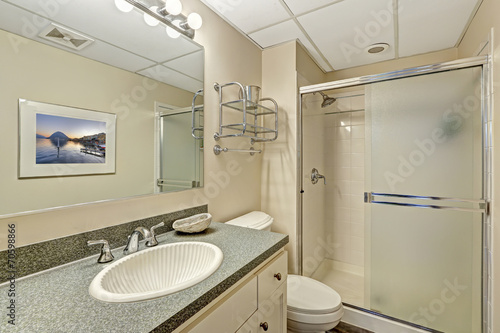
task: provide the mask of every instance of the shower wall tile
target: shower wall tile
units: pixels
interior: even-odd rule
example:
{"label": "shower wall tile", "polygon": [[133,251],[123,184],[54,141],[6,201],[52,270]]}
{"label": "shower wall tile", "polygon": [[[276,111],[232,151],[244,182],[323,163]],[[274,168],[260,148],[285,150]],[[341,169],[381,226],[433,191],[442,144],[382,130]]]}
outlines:
{"label": "shower wall tile", "polygon": [[364,206],[363,209],[350,209],[350,220],[352,224],[356,225],[361,224],[364,229]]}
{"label": "shower wall tile", "polygon": [[[359,125],[363,125],[363,127],[365,123],[365,119],[364,112],[355,112],[351,114],[351,125],[354,126]],[[364,109],[364,107],[360,109]]]}
{"label": "shower wall tile", "polygon": [[[351,140],[339,140],[335,142],[335,153],[351,153]],[[364,148],[364,142],[363,144],[363,150]]]}
{"label": "shower wall tile", "polygon": [[[364,110],[365,106],[365,98],[364,94],[362,94],[360,95],[351,97],[351,110]],[[363,116],[362,122],[364,125],[364,118]]]}
{"label": "shower wall tile", "polygon": [[333,170],[332,174],[333,174],[335,180],[344,180],[348,181],[351,179],[351,175],[354,171],[352,170],[355,168],[343,167],[334,167]]}
{"label": "shower wall tile", "polygon": [[363,153],[352,153],[351,155],[350,153],[351,166],[354,167],[359,167],[364,168],[365,160],[365,154]]}
{"label": "shower wall tile", "polygon": [[338,98],[337,101],[334,106],[336,110],[341,111],[348,111],[352,109],[351,106],[351,99],[349,98]]}
{"label": "shower wall tile", "polygon": [[334,129],[335,129],[336,125],[336,121],[334,116],[332,115],[330,116],[325,116],[324,119],[324,126],[327,130]]}
{"label": "shower wall tile", "polygon": [[349,195],[333,195],[332,198],[333,207],[336,208],[343,208],[350,209],[351,207],[351,196]]}
{"label": "shower wall tile", "polygon": [[[343,235],[348,238],[352,233],[351,228],[351,223],[348,221],[335,221],[335,222],[335,223],[332,223],[334,227],[333,230],[336,233],[334,234]],[[334,222],[334,221],[331,221],[331,220],[328,222]]]}
{"label": "shower wall tile", "polygon": [[338,247],[340,248],[335,247],[334,246],[335,250],[331,258],[331,259],[336,260],[342,262],[346,262],[350,263],[351,262],[350,257],[350,251],[345,247]]}
{"label": "shower wall tile", "polygon": [[364,251],[364,237],[351,236],[351,248],[354,249],[361,251]]}
{"label": "shower wall tile", "polygon": [[337,167],[350,167],[351,165],[351,154],[347,153],[335,153],[333,150],[328,157],[333,160],[333,165]]}
{"label": "shower wall tile", "polygon": [[335,139],[338,140],[350,140],[351,138],[351,130],[352,130],[351,126],[345,126],[343,127],[336,127],[335,132],[336,132]]}
{"label": "shower wall tile", "polygon": [[354,153],[364,153],[365,144],[364,139],[352,139],[351,142],[351,152]]}
{"label": "shower wall tile", "polygon": [[334,211],[333,215],[335,220],[337,221],[341,221],[345,220],[350,221],[351,215],[351,210],[350,208],[346,208],[338,207],[340,208],[335,208]]}
{"label": "shower wall tile", "polygon": [[351,194],[351,182],[347,180],[336,180],[338,181],[334,181],[334,193],[338,195],[347,196]]}
{"label": "shower wall tile", "polygon": [[349,113],[342,113],[334,115],[335,119],[335,126],[341,126],[339,127],[346,126],[351,126],[351,114]]}
{"label": "shower wall tile", "polygon": [[355,181],[359,181],[364,183],[364,173],[365,171],[363,167],[360,167],[354,166],[351,158],[351,165],[350,172],[351,180]]}
{"label": "shower wall tile", "polygon": [[[351,112],[347,113],[328,114],[324,116],[323,125],[326,135],[322,138],[326,141],[323,147],[327,169],[327,185],[325,213],[327,217],[327,223],[326,227],[327,237],[332,240],[334,249],[333,253],[326,256],[330,259],[363,267],[364,263],[364,245],[365,235],[364,212],[364,196],[363,198],[365,172],[364,168],[365,162],[365,125],[364,112]],[[364,110],[364,96],[362,92],[349,92],[335,95],[337,102],[327,112],[360,110]]]}
{"label": "shower wall tile", "polygon": [[364,125],[359,125],[355,126],[351,126],[351,135],[352,139],[364,139],[365,135],[365,129]]}
{"label": "shower wall tile", "polygon": [[353,196],[354,195],[362,196],[364,192],[364,181],[353,180],[352,182],[351,180],[350,192]]}
{"label": "shower wall tile", "polygon": [[342,224],[347,224],[350,228],[350,234],[353,236],[359,237],[363,238],[365,233],[364,228],[364,223],[355,223],[352,219],[352,215],[350,223],[343,222]]}
{"label": "shower wall tile", "polygon": [[351,253],[351,262],[353,265],[362,266],[363,268],[364,264],[364,251],[352,250]]}
{"label": "shower wall tile", "polygon": [[351,195],[350,202],[350,208],[352,213],[352,210],[360,211],[363,210],[364,206],[364,196],[362,195]]}

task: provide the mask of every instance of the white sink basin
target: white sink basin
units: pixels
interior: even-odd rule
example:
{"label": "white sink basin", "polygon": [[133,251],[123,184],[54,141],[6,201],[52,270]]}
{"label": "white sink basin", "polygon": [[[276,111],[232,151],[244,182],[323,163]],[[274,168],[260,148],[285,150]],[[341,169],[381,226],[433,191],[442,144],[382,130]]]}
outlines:
{"label": "white sink basin", "polygon": [[140,251],[123,258],[103,269],[92,281],[89,288],[90,294],[97,299],[108,302],[121,303],[147,300],[171,294],[194,285],[205,279],[215,272],[222,262],[223,256],[222,251],[215,245],[202,242],[183,242],[163,245]]}

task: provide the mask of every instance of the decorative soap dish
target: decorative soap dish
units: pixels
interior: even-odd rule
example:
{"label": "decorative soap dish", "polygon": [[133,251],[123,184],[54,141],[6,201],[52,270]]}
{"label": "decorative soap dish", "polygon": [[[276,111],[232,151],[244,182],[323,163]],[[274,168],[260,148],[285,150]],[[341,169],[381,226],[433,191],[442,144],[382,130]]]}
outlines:
{"label": "decorative soap dish", "polygon": [[210,225],[212,218],[211,214],[207,213],[200,214],[194,215],[187,218],[176,220],[173,224],[173,228],[178,231],[186,233],[195,233],[203,231]]}

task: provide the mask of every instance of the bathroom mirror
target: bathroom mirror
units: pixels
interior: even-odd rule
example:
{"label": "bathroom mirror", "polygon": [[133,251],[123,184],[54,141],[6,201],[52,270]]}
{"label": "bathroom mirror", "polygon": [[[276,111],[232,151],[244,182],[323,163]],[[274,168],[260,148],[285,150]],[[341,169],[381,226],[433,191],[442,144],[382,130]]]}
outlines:
{"label": "bathroom mirror", "polygon": [[[194,96],[203,86],[204,48],[183,35],[175,39],[169,37],[161,24],[154,26],[147,25],[141,12],[135,9],[126,13],[117,9],[114,1],[56,0],[47,2],[24,0],[1,0],[0,5],[0,45],[1,55],[0,74],[5,80],[0,91],[1,113],[0,134],[8,144],[0,145],[0,153],[3,162],[0,166],[0,217],[39,210],[157,193],[169,191],[161,185],[159,150],[157,112],[158,105],[166,105],[190,115]],[[19,178],[19,113],[18,104],[20,99],[116,115],[115,152],[116,171],[110,174],[66,175],[50,177]],[[197,178],[187,186],[175,190],[202,186],[203,162],[202,154],[188,163],[196,163]],[[196,127],[203,127],[203,92],[196,97]],[[190,118],[185,129],[177,128],[185,136],[193,136]],[[198,151],[203,151],[203,140],[197,139]],[[194,167],[177,163],[176,167],[181,169]],[[167,140],[178,140],[174,137],[163,136]],[[168,161],[168,154],[162,157]],[[55,169],[62,166],[54,164]]]}

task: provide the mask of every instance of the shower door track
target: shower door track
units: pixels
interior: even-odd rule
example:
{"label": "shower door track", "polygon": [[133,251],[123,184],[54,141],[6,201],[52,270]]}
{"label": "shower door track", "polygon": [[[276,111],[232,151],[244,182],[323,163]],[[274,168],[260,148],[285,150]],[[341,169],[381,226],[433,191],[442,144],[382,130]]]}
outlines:
{"label": "shower door track", "polygon": [[[301,87],[299,89],[299,122],[297,140],[297,166],[299,170],[297,174],[298,193],[297,200],[297,210],[296,241],[298,274],[303,276],[303,201],[304,185],[303,150],[303,127],[302,96],[306,94],[329,90],[363,85],[373,83],[454,70],[472,67],[482,67],[482,80],[483,92],[482,99],[483,103],[482,112],[483,125],[491,118],[491,99],[492,89],[490,69],[492,65],[490,55],[460,59],[453,61],[416,67],[395,71],[346,79]],[[483,193],[484,202],[483,219],[483,237],[482,260],[483,272],[490,272],[491,268],[488,259],[488,254],[491,250],[491,223],[485,222],[491,219],[490,203],[491,199],[487,193]],[[483,300],[482,305],[483,333],[487,332],[492,319],[489,314],[488,303],[491,298],[491,292],[488,281],[490,276],[482,276]],[[343,304],[349,307],[367,313],[398,322],[434,333],[441,332],[428,328],[419,325],[346,303]],[[485,142],[492,142],[492,135],[490,126],[482,126],[486,128],[483,134],[483,149]],[[483,169],[488,167],[488,162],[492,159],[487,148],[483,157]],[[484,169],[483,170],[483,184],[487,181],[484,177]],[[486,186],[482,186],[485,192]],[[336,113],[346,113],[342,111]]]}
{"label": "shower door track", "polygon": [[390,80],[428,74],[441,72],[445,71],[477,66],[482,66],[488,64],[489,58],[488,56],[479,56],[477,57],[468,58],[442,63],[422,66],[406,69],[384,73],[365,76],[341,80],[325,83],[307,86],[299,88],[300,95],[333,89],[349,87]]}

